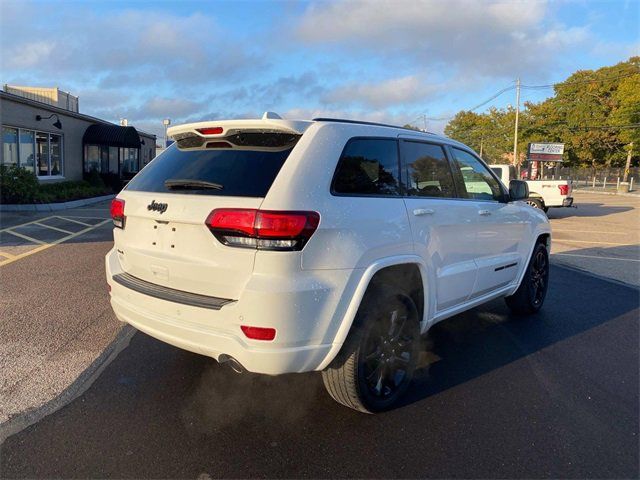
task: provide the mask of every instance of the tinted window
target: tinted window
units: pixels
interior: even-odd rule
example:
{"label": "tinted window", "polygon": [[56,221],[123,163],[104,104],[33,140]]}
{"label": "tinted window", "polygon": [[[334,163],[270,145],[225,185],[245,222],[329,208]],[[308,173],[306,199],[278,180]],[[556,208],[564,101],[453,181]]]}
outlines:
{"label": "tinted window", "polygon": [[[241,150],[180,150],[173,144],[130,181],[126,190],[140,191],[230,196],[264,197],[292,149],[276,152]],[[199,188],[195,185],[184,188],[168,188],[164,183],[169,180],[193,180],[218,184],[221,188]]]}
{"label": "tinted window", "polygon": [[404,141],[401,145],[404,170],[403,180],[405,184],[407,195],[411,196],[432,197],[455,197],[453,178],[449,164],[442,147],[438,145]]}
{"label": "tinted window", "polygon": [[463,198],[468,198],[484,200],[493,200],[500,201],[503,197],[503,193],[498,182],[490,173],[488,168],[484,165],[473,155],[465,151],[456,148],[452,148],[454,161],[462,178],[461,192],[460,193]]}
{"label": "tinted window", "polygon": [[334,178],[333,189],[334,193],[349,194],[378,195],[399,195],[399,171],[397,145],[396,140],[388,139],[355,139],[348,142],[340,159]]}

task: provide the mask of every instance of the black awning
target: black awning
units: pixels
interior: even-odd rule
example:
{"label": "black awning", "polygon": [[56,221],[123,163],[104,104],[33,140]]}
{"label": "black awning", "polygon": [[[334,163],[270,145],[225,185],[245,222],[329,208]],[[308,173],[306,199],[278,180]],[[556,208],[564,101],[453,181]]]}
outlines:
{"label": "black awning", "polygon": [[112,146],[134,148],[139,148],[141,144],[140,138],[136,129],[131,126],[122,126],[103,124],[93,124],[86,129],[83,138],[83,144],[91,144]]}

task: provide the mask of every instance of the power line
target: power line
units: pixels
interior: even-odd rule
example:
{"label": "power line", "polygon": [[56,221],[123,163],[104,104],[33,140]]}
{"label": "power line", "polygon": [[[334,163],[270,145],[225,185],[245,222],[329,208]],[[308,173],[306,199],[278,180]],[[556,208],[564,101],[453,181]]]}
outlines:
{"label": "power line", "polygon": [[[554,88],[561,85],[562,86],[578,84],[584,84],[598,82],[604,82],[618,80],[622,78],[626,78],[640,73],[640,70],[635,72],[631,72],[612,77],[604,78],[596,78],[585,80],[566,81],[549,84],[537,85],[529,85],[521,84],[519,88],[531,90],[539,90],[549,88]],[[479,104],[467,110],[462,110],[460,111],[472,112],[486,105],[504,93],[511,90],[515,89],[517,85],[509,85],[494,94],[486,100]],[[442,121],[449,120],[455,117],[455,115],[440,117],[427,117],[423,114],[414,119],[413,122],[419,119],[422,119],[434,121]]]}

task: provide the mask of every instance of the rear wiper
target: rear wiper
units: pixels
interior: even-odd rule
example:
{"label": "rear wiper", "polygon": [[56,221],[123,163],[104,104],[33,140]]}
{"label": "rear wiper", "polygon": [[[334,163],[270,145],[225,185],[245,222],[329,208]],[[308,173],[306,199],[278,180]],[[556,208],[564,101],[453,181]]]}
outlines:
{"label": "rear wiper", "polygon": [[169,179],[164,182],[165,187],[169,189],[212,189],[219,190],[223,189],[223,185],[216,183],[206,181],[202,180],[192,179]]}

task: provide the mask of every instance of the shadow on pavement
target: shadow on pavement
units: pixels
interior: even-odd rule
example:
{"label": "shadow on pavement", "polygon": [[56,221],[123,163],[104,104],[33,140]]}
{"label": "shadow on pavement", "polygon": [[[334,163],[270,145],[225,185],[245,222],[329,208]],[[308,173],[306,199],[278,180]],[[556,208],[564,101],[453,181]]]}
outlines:
{"label": "shadow on pavement", "polygon": [[4,442],[1,463],[3,476],[14,477],[314,477],[491,477],[636,477],[638,473],[638,323],[638,291],[553,266],[550,292],[544,310],[534,318],[513,318],[500,300],[441,323],[431,331],[431,349],[442,359],[420,372],[402,407],[374,416],[357,413],[334,403],[324,391],[319,373],[270,377],[247,374],[239,375],[207,358],[181,351],[139,333],[87,393],[60,411]]}
{"label": "shadow on pavement", "polygon": [[574,200],[575,207],[565,208],[550,208],[547,213],[548,219],[557,219],[573,217],[602,217],[617,213],[626,212],[633,210],[633,206],[615,206],[597,202],[587,202],[581,201],[580,197],[576,197]]}

